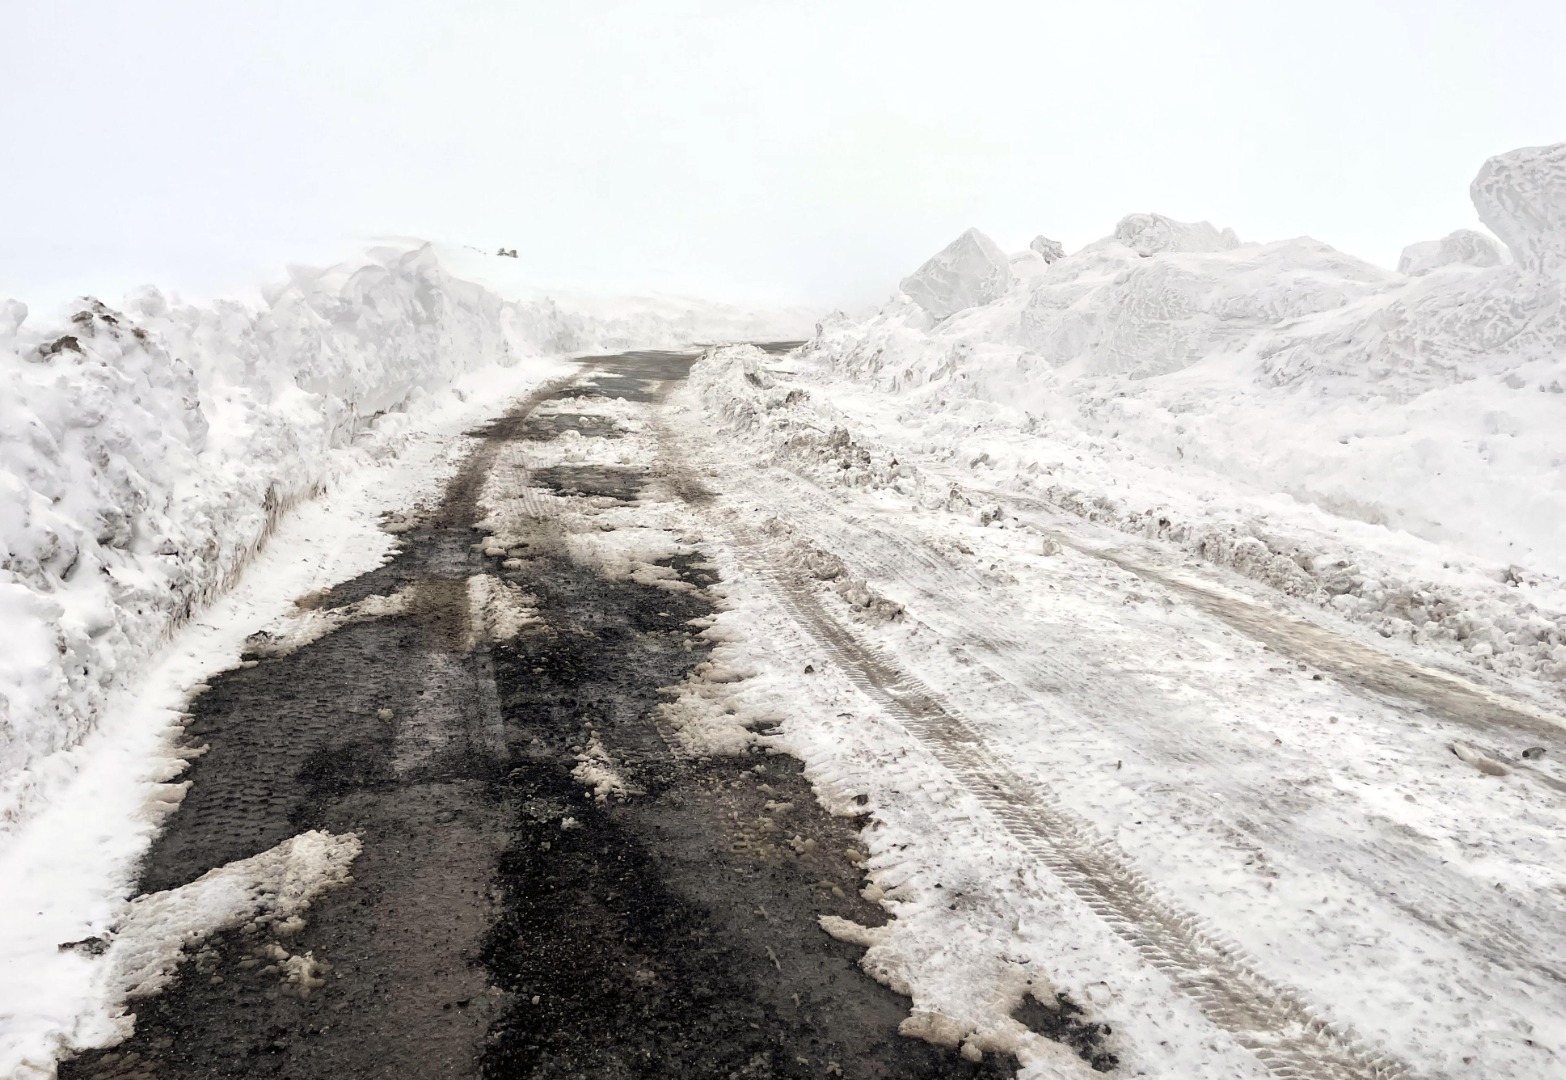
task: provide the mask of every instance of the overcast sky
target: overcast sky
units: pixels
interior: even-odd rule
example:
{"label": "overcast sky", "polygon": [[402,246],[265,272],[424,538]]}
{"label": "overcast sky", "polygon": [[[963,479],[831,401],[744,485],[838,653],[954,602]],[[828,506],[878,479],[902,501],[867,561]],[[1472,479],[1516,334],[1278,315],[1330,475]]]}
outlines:
{"label": "overcast sky", "polygon": [[1404,244],[1476,223],[1466,187],[1487,155],[1566,139],[1566,4],[1559,0],[1314,0],[1307,2],[954,2],[567,0],[553,2],[267,0],[58,2],[8,4],[0,53],[0,294],[49,303],[69,289],[113,297],[146,280],[205,295],[274,276],[285,262],[313,262],[359,238],[388,232],[515,248],[540,285],[660,288],[726,298],[855,305],[881,300],[900,277],[970,224],[1015,251],[1041,231],[1073,249],[1109,233],[1123,214],[1147,210],[1234,227],[1247,241],[1306,234],[1388,266]]}

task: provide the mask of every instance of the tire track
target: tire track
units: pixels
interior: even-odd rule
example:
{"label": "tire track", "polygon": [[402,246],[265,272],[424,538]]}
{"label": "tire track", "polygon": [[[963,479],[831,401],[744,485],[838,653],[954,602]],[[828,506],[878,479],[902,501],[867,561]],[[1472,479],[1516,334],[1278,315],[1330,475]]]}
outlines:
{"label": "tire track", "polygon": [[[1087,556],[1108,562],[1131,574],[1170,590],[1198,609],[1286,656],[1330,672],[1335,678],[1372,695],[1411,703],[1486,738],[1509,733],[1520,739],[1566,749],[1566,721],[1473,684],[1466,679],[1405,660],[1302,619],[1282,615],[1251,601],[1229,597],[1140,560],[1123,550],[1083,543],[1049,530],[1058,541]],[[1012,510],[1057,521],[1059,510],[1040,500],[995,490],[968,487],[963,489],[1010,506]],[[1516,769],[1552,791],[1566,792],[1566,782],[1534,768],[1521,765]]]}
{"label": "tire track", "polygon": [[882,651],[860,641],[825,609],[812,588],[765,565],[756,538],[737,520],[729,527],[754,574],[770,583],[788,611],[825,648],[852,683],[889,712],[1018,840],[1149,964],[1169,978],[1214,1024],[1228,1032],[1275,1076],[1292,1080],[1395,1080],[1412,1077],[1405,1065],[1366,1046],[1350,1029],[1318,1017],[1296,991],[1268,980],[1244,951],[1165,899],[1092,828],[994,758],[973,726],[942,704],[934,690],[896,666]]}
{"label": "tire track", "polygon": [[[1284,1080],[1413,1080],[1407,1065],[1368,1046],[1348,1028],[1319,1017],[1295,990],[1269,981],[1241,948],[1163,898],[1090,826],[993,757],[979,731],[942,703],[932,688],[902,670],[881,650],[863,643],[825,609],[812,585],[787,575],[766,561],[761,543],[733,511],[724,514],[738,555],[753,575],[769,583],[787,611],[828,653],[851,683],[893,715],[1025,849],[1033,854],[1151,966],[1163,973],[1206,1017],[1254,1055],[1270,1073]],[[667,426],[657,425],[662,468],[676,477],[688,470]]]}
{"label": "tire track", "polygon": [[[1007,601],[981,575],[933,550],[914,522],[900,522],[904,530],[894,534],[861,522],[850,526],[841,501],[802,480],[774,494],[816,511],[807,519],[827,532],[809,534],[809,539],[841,558],[854,574],[876,582],[894,582],[924,602],[916,618],[943,638],[972,648],[975,666],[988,676],[989,691],[1007,693],[1024,706],[1050,710],[1067,701],[1075,715],[1107,737],[1121,737],[1131,729],[1141,734],[1136,747],[1154,763],[1224,768],[1227,763],[1190,736],[1188,726],[1145,719],[1162,715],[1156,701],[1127,689],[1125,681],[1111,679],[1011,634],[994,607]],[[1465,917],[1483,897],[1438,887],[1437,858],[1416,846],[1387,839],[1332,853],[1331,869],[1391,906],[1449,938],[1486,963],[1557,983],[1566,982],[1566,971],[1558,957],[1539,951],[1542,923],[1554,914],[1541,908],[1495,912],[1478,927]],[[1238,850],[1267,855],[1288,847],[1295,807],[1278,794],[1254,800],[1244,818],[1235,821],[1229,806],[1205,792],[1193,791],[1187,795]],[[983,610],[956,602],[967,595],[983,597]],[[795,536],[806,535],[795,516]],[[1232,620],[1219,621],[1246,632]],[[1280,619],[1259,608],[1262,617]]]}
{"label": "tire track", "polygon": [[[837,555],[855,576],[899,586],[898,600],[921,599],[919,619],[945,640],[964,645],[982,673],[1000,680],[994,688],[1030,696],[1030,704],[1048,709],[1064,700],[1099,732],[1119,739],[1134,730],[1142,735],[1137,748],[1153,761],[1218,768],[1226,766],[1183,725],[1161,723],[1153,699],[1101,674],[1009,633],[995,606],[1007,604],[1004,588],[931,542],[914,515],[899,518],[893,531],[861,519],[841,490],[822,486],[781,452],[775,459],[797,482],[780,485],[759,469],[746,489],[753,503],[759,487],[781,504],[803,505],[813,513],[789,516],[795,532]],[[1467,728],[1471,745],[1554,794],[1566,792],[1566,781],[1517,755],[1516,738],[1566,751],[1561,722],[1454,677],[1406,661],[1325,628],[1182,578],[1118,548],[1089,544],[1057,531],[1058,512],[1040,500],[965,483],[939,470],[926,473],[976,505],[998,502],[1081,557],[1107,564],[1159,587],[1190,608],[1271,649],[1279,657],[1308,664],[1374,705],[1409,718],[1423,714]],[[1466,917],[1485,898],[1464,890],[1438,887],[1438,857],[1419,845],[1386,838],[1359,848],[1329,853],[1334,872],[1448,938],[1486,963],[1559,985],[1566,976],[1560,957],[1539,953],[1538,942],[1554,914],[1546,905],[1495,912],[1480,924]],[[1284,845],[1294,819],[1289,805],[1276,796],[1256,802],[1270,810],[1236,819],[1225,802],[1191,792],[1206,817],[1243,851],[1263,854]],[[982,597],[982,607],[953,603],[957,597]]]}

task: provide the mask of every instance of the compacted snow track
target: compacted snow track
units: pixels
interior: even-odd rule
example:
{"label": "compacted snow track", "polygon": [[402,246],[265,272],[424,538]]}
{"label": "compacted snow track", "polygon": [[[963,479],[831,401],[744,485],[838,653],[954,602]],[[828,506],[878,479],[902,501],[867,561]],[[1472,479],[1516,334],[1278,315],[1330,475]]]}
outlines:
{"label": "compacted snow track", "polygon": [[[913,985],[916,1009],[940,1011],[981,1042],[1005,1030],[1007,964],[1040,954],[1057,990],[1089,1003],[1090,1018],[1112,1024],[1122,1069],[1172,1075],[1383,1076],[1549,1076],[1563,1062],[1553,1019],[1566,1004],[1566,943],[1559,918],[1564,726],[1548,707],[1450,672],[1442,659],[1387,648],[1234,574],[1202,565],[1176,549],[1126,537],[1033,500],[974,487],[958,468],[882,442],[797,356],[784,360],[719,353],[675,403],[701,419],[665,425],[670,468],[706,478],[705,512],[735,545],[737,559],[847,678],[838,708],[867,708],[897,724],[845,728],[811,761],[826,781],[865,787],[889,835],[871,843],[873,878],[900,895],[890,934],[876,937],[865,965]],[[942,954],[940,938],[962,936],[970,925],[930,903],[929,890],[958,877],[999,909],[984,933],[994,964]],[[720,428],[717,440],[694,434],[702,423]],[[1131,952],[1099,940],[1106,929]]]}
{"label": "compacted snow track", "polygon": [[[866,645],[825,610],[811,585],[761,568],[773,581],[778,593],[796,617],[844,669],[850,680],[895,716],[1014,838],[1018,839],[1152,965],[1162,971],[1210,1017],[1256,1055],[1274,1075],[1329,1080],[1388,1080],[1409,1075],[1403,1065],[1367,1049],[1356,1036],[1318,1017],[1293,991],[1270,983],[1240,949],[1164,899],[1091,826],[1060,807],[1050,795],[1003,765],[975,728],[942,704],[938,694],[880,650]],[[734,527],[741,544],[755,545],[743,526]]]}

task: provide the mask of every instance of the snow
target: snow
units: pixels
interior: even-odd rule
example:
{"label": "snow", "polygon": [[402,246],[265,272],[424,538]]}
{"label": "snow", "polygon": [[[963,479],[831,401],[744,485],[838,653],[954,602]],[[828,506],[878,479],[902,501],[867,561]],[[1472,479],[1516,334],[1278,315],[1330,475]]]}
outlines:
{"label": "snow", "polygon": [[1438,648],[1476,669],[1541,680],[1553,695],[1566,677],[1566,296],[1566,273],[1547,253],[1565,231],[1563,146],[1503,154],[1485,165],[1473,187],[1479,213],[1512,247],[1513,261],[1484,266],[1479,242],[1453,241],[1467,260],[1416,275],[1387,271],[1307,238],[1243,245],[1208,225],[1185,226],[1154,215],[1133,215],[1111,236],[1047,265],[1035,255],[1005,294],[934,325],[899,296],[868,318],[826,319],[799,361],[837,405],[877,431],[905,462],[920,457],[1006,493],[1027,494],[1084,517],[1176,543],[1197,557],[1238,568],[1295,595],[1306,596],[1393,639]]}
{"label": "snow", "polygon": [[[826,808],[871,815],[861,837],[871,881],[865,892],[892,920],[876,930],[832,921],[825,931],[866,947],[862,967],[912,1000],[908,1031],[964,1046],[1017,1052],[1026,1076],[1088,1076],[1086,1067],[1017,1028],[1009,1013],[1024,992],[1061,992],[1114,1032],[1108,1043],[1126,1075],[1270,1076],[1255,1048],[1271,1045],[1200,998],[1209,971],[1172,961],[1193,938],[1165,939],[1172,925],[1222,945],[1238,985],[1282,987],[1344,1041],[1422,1076],[1550,1078],[1566,1059],[1557,1019],[1565,1005],[1558,974],[1566,943],[1556,912],[1566,882],[1561,769],[1528,774],[1530,763],[1555,760],[1564,743],[1559,712],[1528,704],[1528,685],[1481,666],[1465,668],[1485,685],[1439,676],[1488,704],[1468,723],[1401,696],[1390,677],[1369,693],[1308,659],[1335,650],[1408,683],[1397,657],[1448,668],[1439,640],[1397,642],[1244,572],[1268,562],[1284,525],[1353,549],[1358,571],[1386,566],[1384,584],[1428,556],[1421,544],[1360,522],[1333,533],[1325,516],[1274,513],[1262,537],[1242,534],[1210,559],[1128,528],[1112,512],[1128,459],[1108,457],[1079,504],[1103,517],[1056,506],[1013,472],[1048,435],[1007,427],[1001,409],[921,415],[888,355],[880,378],[847,377],[837,357],[817,348],[780,358],[740,347],[710,352],[675,398],[688,461],[719,494],[705,529],[725,579],[727,646],[744,657],[753,677],[710,690],[708,716],[743,732],[769,716],[783,723],[762,741],[798,755]],[[1212,482],[1181,484],[1164,468],[1161,511],[1208,523],[1207,543],[1220,547],[1209,509],[1255,508]],[[857,579],[903,610],[900,619],[876,619],[836,595],[841,578]],[[1462,593],[1469,614],[1522,587],[1490,581],[1491,592]],[[825,636],[800,605],[821,611],[838,629]],[[1303,1066],[1301,1075],[1369,1075]],[[1456,574],[1444,586],[1482,587]],[[937,392],[957,394],[955,374]]]}
{"label": "snow", "polygon": [[[357,836],[311,831],[300,834],[260,854],[213,869],[196,880],[172,890],[140,896],[130,903],[120,924],[107,937],[107,967],[111,993],[118,998],[133,998],[156,993],[169,984],[186,950],[212,934],[250,922],[291,926],[324,889],[347,882],[351,865],[362,849]],[[129,1021],[120,1018],[128,1036]]]}
{"label": "snow", "polygon": [[1157,213],[1139,213],[1126,216],[1116,225],[1114,238],[1144,258],[1163,253],[1188,252],[1215,252],[1228,250],[1239,246],[1238,238],[1232,229],[1219,229],[1205,221],[1193,223],[1180,222]]}
{"label": "snow", "polygon": [[[481,494],[496,555],[521,516],[559,516],[571,556],[607,575],[675,588],[660,560],[702,551],[720,571],[719,613],[699,622],[714,651],[659,710],[671,743],[694,755],[788,749],[833,813],[869,815],[858,846],[886,927],[825,920],[822,931],[865,948],[864,970],[913,1000],[904,1033],[983,1053],[1015,1052],[1027,1077],[1087,1076],[1085,1063],[1011,1017],[1023,995],[1068,994],[1133,1075],[1262,1077],[1256,1034],[1198,992],[1216,980],[1321,1022],[1305,1055],[1364,1046],[1424,1076],[1544,1078],[1560,1074],[1566,829],[1560,712],[1566,662],[1566,145],[1513,151],[1486,162],[1471,190],[1480,217],[1511,253],[1470,231],[1410,247],[1394,273],[1305,238],[1244,244],[1230,230],[1138,213],[1070,257],[1048,242],[1011,257],[972,229],[917,270],[879,313],[825,320],[804,350],[779,360],[747,346],[710,351],[667,405],[579,399],[623,436],[559,438],[497,463]],[[462,455],[461,430],[563,369],[554,353],[795,334],[797,312],[762,316],[675,298],[564,300],[529,287],[508,258],[397,240],[348,265],[296,272],[261,305],[187,306],[143,290],[115,309],[84,301],[66,322],[37,330],[21,304],[0,304],[0,431],[0,557],[0,754],[10,838],[0,848],[0,1075],[47,1076],[61,1048],[103,1044],[119,1030],[114,993],[159,980],[176,946],[290,896],[287,918],[349,869],[354,838],[308,835],[167,895],[126,901],[137,857],[182,793],[178,722],[192,689],[261,638],[286,651],[332,624],[290,601],[380,563],[394,540],[382,516],[436,490]],[[655,476],[700,475],[713,499],[559,500],[530,487],[531,467],[653,463]],[[500,640],[527,627],[532,600],[487,575],[470,581],[472,632]],[[633,795],[595,737],[577,761],[576,778],[603,799]],[[333,618],[375,618],[408,601],[397,595]],[[309,957],[286,958],[297,986],[319,977]]]}
{"label": "snow", "polygon": [[0,664],[0,837],[16,827],[72,768],[64,756],[99,723],[109,692],[135,676],[169,633],[229,586],[290,509],[394,442],[411,414],[470,371],[576,352],[684,345],[692,341],[797,335],[808,322],[799,312],[759,313],[679,298],[555,298],[514,278],[515,262],[459,248],[396,240],[373,248],[358,260],[323,268],[292,267],[287,281],[267,289],[262,305],[228,301],[186,306],[150,287],[136,291],[117,309],[84,297],[61,322],[34,322],[20,302],[6,302],[0,322],[0,374],[9,388],[0,408],[0,614],[9,636]]}
{"label": "snow", "polygon": [[1519,149],[1488,159],[1471,185],[1471,194],[1481,221],[1509,248],[1515,261],[1527,272],[1558,277],[1566,273],[1566,143],[1549,146]]}
{"label": "snow", "polygon": [[1446,266],[1457,265],[1488,267],[1501,265],[1505,260],[1504,252],[1494,239],[1470,229],[1460,229],[1439,240],[1418,242],[1405,247],[1399,259],[1398,272],[1416,277]]}
{"label": "snow", "polygon": [[902,291],[935,319],[943,319],[959,311],[988,303],[1005,293],[1014,281],[1008,259],[991,239],[975,229],[969,229],[900,282]]}

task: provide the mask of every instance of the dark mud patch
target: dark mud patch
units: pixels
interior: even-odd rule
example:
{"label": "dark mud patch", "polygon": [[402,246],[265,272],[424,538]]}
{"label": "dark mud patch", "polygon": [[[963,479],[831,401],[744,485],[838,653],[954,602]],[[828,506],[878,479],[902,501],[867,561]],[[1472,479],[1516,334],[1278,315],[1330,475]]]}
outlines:
{"label": "dark mud patch", "polygon": [[1063,995],[1057,995],[1052,1003],[1044,1004],[1028,993],[1012,1016],[1037,1034],[1070,1047],[1097,1072],[1109,1072],[1119,1064],[1118,1056],[1108,1050],[1104,1042],[1112,1033],[1110,1025],[1086,1020],[1082,1008]]}

